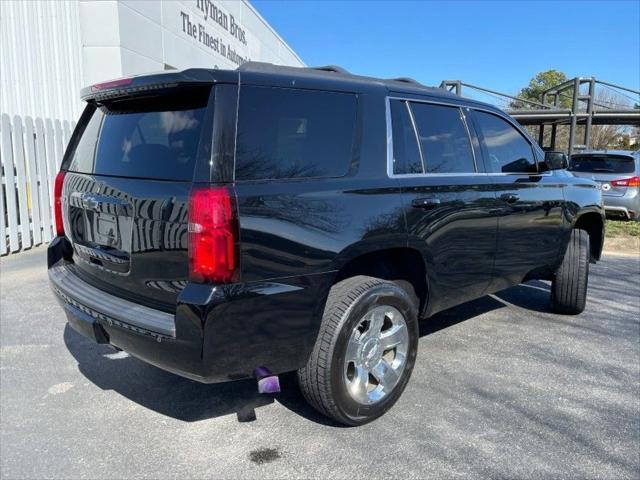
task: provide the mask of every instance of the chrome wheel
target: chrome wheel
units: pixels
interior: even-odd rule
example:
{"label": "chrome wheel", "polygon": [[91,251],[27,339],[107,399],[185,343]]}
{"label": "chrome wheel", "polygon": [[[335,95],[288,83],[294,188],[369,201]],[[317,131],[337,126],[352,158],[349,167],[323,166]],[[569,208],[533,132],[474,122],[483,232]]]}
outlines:
{"label": "chrome wheel", "polygon": [[406,320],[399,310],[391,306],[380,306],[374,308],[363,317],[353,330],[348,341],[344,366],[344,378],[349,394],[356,402],[367,405],[376,403],[390,393],[398,383],[406,364],[406,358],[409,345],[409,338]]}

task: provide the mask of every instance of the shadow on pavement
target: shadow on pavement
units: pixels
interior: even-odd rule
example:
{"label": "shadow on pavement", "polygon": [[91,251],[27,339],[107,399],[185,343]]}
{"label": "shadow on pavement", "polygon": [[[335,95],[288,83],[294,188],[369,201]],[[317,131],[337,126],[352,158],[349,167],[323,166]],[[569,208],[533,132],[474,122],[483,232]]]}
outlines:
{"label": "shadow on pavement", "polygon": [[238,421],[253,421],[256,417],[255,409],[274,403],[274,398],[294,412],[314,422],[334,426],[338,425],[320,414],[307,404],[297,386],[294,373],[280,375],[280,380],[282,392],[276,395],[262,395],[258,393],[255,380],[250,379],[216,384],[203,384],[162,370],[136,358],[117,351],[110,346],[96,344],[79,334],[67,324],[64,331],[64,340],[68,350],[78,363],[79,370],[90,381],[103,390],[112,390],[140,405],[161,414],[187,422],[192,422],[236,413]]}
{"label": "shadow on pavement", "polygon": [[[272,403],[276,400],[288,409],[314,422],[332,426],[341,426],[320,414],[307,404],[298,388],[295,373],[280,375],[281,393],[274,396],[258,394],[256,382],[250,379],[216,384],[204,384],[169,373],[108,346],[93,343],[76,332],[67,323],[64,333],[64,341],[69,351],[78,363],[79,370],[86,378],[103,390],[112,390],[144,407],[164,415],[184,421],[191,422],[233,414],[237,415],[238,421],[250,421],[256,418],[255,409]],[[486,296],[439,313],[428,319],[420,322],[420,337],[425,336],[494,310],[506,307],[507,303],[541,312],[549,311],[549,299],[548,286],[541,282],[529,282],[491,296]]]}

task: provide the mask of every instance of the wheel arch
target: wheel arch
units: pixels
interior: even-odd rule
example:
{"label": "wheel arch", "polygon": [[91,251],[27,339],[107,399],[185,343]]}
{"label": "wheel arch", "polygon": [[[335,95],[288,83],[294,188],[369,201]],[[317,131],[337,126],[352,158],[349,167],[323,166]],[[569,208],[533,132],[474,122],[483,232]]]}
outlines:
{"label": "wheel arch", "polygon": [[405,246],[387,246],[380,248],[360,248],[353,250],[346,255],[341,256],[342,260],[337,266],[333,282],[334,284],[344,279],[358,275],[365,275],[392,281],[408,282],[413,288],[416,297],[418,301],[419,312],[424,312],[428,301],[428,295],[429,289],[427,271],[425,260],[419,250]]}
{"label": "wheel arch", "polygon": [[573,224],[573,229],[585,230],[589,234],[590,248],[590,256],[592,261],[600,260],[604,243],[605,235],[605,224],[603,216],[601,212],[591,211],[586,211],[577,216]]}

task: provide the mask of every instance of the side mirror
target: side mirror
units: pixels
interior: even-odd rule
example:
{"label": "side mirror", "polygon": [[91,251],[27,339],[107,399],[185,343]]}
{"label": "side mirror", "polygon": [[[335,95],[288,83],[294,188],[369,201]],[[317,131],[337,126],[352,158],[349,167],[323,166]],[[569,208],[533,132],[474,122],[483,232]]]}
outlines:
{"label": "side mirror", "polygon": [[545,156],[544,163],[546,168],[543,170],[547,171],[554,170],[559,170],[568,168],[568,158],[565,153],[561,152],[547,151],[549,152],[545,152]]}

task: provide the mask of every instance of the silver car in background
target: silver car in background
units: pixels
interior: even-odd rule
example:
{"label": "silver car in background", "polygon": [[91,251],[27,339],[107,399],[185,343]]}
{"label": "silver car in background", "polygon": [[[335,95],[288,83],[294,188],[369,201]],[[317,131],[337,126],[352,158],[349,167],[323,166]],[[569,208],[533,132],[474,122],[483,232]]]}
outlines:
{"label": "silver car in background", "polygon": [[568,170],[577,176],[591,178],[597,182],[600,186],[607,216],[614,218],[624,218],[630,220],[640,220],[640,152],[611,150],[603,151],[589,151],[577,153],[571,156]]}

